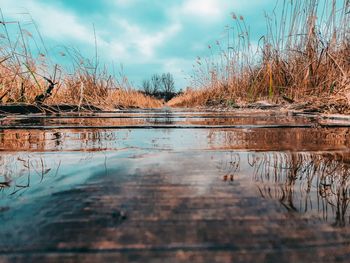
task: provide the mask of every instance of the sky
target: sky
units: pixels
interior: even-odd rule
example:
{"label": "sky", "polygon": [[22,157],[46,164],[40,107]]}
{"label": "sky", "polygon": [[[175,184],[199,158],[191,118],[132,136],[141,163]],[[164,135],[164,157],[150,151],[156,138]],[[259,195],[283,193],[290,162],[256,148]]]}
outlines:
{"label": "sky", "polygon": [[60,60],[65,64],[62,54],[63,47],[72,47],[78,49],[85,57],[93,58],[95,53],[95,45],[94,28],[95,28],[99,62],[114,68],[116,74],[122,71],[126,75],[134,87],[141,87],[142,80],[150,78],[152,74],[158,73],[169,72],[174,75],[177,89],[185,88],[189,84],[187,79],[197,56],[204,57],[210,54],[208,46],[226,37],[225,26],[232,24],[232,12],[243,16],[250,28],[253,41],[258,39],[265,33],[264,12],[272,10],[276,0],[97,0],[0,0],[0,6],[6,21],[20,21],[24,28],[28,28],[28,31],[33,32],[33,26],[30,22],[29,14],[35,22],[43,39],[49,55]]}

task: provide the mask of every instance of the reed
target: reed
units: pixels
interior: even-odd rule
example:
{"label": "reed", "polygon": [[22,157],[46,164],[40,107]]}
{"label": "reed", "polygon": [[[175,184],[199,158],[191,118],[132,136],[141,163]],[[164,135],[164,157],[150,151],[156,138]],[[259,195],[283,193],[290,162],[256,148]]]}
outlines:
{"label": "reed", "polygon": [[314,0],[293,1],[281,0],[279,2],[281,13],[266,14],[266,32],[260,39],[258,43],[253,43],[247,26],[244,17],[232,13],[232,25],[227,28],[227,43],[216,42],[215,46],[208,46],[212,55],[207,58],[198,58],[191,77],[191,88],[178,97],[169,102],[169,106],[205,106],[213,104],[227,104],[257,101],[262,99],[274,102],[282,102],[284,98],[291,101],[335,100],[339,103],[350,104],[350,10],[350,0],[326,0],[322,1]]}
{"label": "reed", "polygon": [[[20,22],[14,21],[5,21],[0,9],[0,30],[2,30],[0,37],[0,104],[19,103],[28,103],[63,104],[86,105],[98,106],[105,109],[132,107],[153,108],[162,106],[163,102],[159,100],[149,97],[133,89],[129,83],[127,78],[123,75],[118,78],[109,74],[109,71],[106,67],[99,64],[97,51],[94,59],[86,59],[78,50],[71,48],[65,48],[65,52],[60,55],[67,57],[71,61],[73,72],[68,72],[64,70],[62,66],[53,64],[47,51],[39,31],[34,26],[34,33],[32,33],[22,27]],[[31,22],[35,25],[34,21]]]}

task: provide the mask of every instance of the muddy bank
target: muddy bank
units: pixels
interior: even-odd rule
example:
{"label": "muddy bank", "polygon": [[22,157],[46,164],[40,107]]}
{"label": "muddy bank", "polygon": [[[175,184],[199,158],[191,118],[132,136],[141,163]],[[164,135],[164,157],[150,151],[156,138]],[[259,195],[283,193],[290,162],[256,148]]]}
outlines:
{"label": "muddy bank", "polygon": [[78,112],[82,111],[93,112],[98,112],[102,111],[102,109],[92,105],[81,105],[59,104],[55,105],[35,104],[9,104],[7,105],[0,105],[0,114],[2,115],[15,114],[22,114],[20,115],[29,114],[43,113],[46,114],[63,113],[70,112]]}
{"label": "muddy bank", "polygon": [[259,101],[252,103],[228,103],[224,101],[220,102],[217,101],[209,102],[203,107],[198,107],[201,109],[220,110],[220,111],[237,109],[256,110],[270,110],[295,111],[307,113],[332,114],[343,114],[345,115],[350,114],[350,105],[347,101],[341,100],[333,100],[311,100],[308,102],[296,102],[292,101],[288,103],[288,102],[281,100],[277,103],[273,103],[266,101]]}
{"label": "muddy bank", "polygon": [[242,109],[251,110],[249,109],[258,110],[273,110],[294,111],[298,111],[308,113],[339,114],[350,114],[350,104],[346,95],[331,95],[317,97],[313,96],[308,96],[304,98],[292,99],[285,96],[270,98],[265,97],[253,102],[248,101],[247,98],[225,98],[225,96],[219,96],[219,98],[215,98],[215,96],[200,96],[200,91],[196,91],[187,97],[176,97],[171,101],[166,104],[172,107],[179,107],[196,108],[204,110],[208,109],[213,110],[219,110],[221,111]]}

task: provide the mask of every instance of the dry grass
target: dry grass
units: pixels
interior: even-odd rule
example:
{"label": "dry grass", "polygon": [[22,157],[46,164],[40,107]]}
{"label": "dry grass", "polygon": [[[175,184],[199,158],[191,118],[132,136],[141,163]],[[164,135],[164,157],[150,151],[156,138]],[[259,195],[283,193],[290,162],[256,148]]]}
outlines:
{"label": "dry grass", "polygon": [[[100,79],[95,82],[90,75],[74,75],[63,78],[55,88],[52,95],[45,100],[45,104],[51,105],[56,104],[91,105],[97,106],[104,109],[123,108],[157,108],[162,107],[163,103],[162,101],[143,94],[131,88],[121,87],[116,84],[106,84],[107,82]],[[34,81],[27,77],[23,77],[24,74],[16,74],[4,64],[0,64],[0,95],[2,104],[15,103],[35,103],[35,97],[45,91],[48,85],[46,81],[41,79]],[[32,70],[34,75],[36,70]]]}
{"label": "dry grass", "polygon": [[[0,22],[0,30],[2,30],[0,37],[0,104],[19,103],[37,103],[36,96],[41,94],[45,95],[44,104],[60,104],[91,105],[100,107],[106,109],[131,107],[150,108],[162,107],[162,101],[149,97],[133,89],[130,85],[126,77],[121,74],[120,79],[111,76],[106,68],[99,66],[98,56],[91,60],[85,59],[77,50],[65,48],[66,53],[61,55],[69,57],[74,68],[73,73],[66,72],[58,65],[50,65],[50,58],[48,57],[44,43],[41,43],[43,47],[32,52],[31,47],[38,47],[42,39],[39,32],[36,33],[38,40],[27,30],[23,29],[19,22]],[[51,94],[45,93],[49,85],[49,80],[56,84]],[[17,36],[10,37],[9,30],[16,31]],[[1,17],[0,21],[5,21],[0,10]]]}
{"label": "dry grass", "polygon": [[162,107],[163,101],[153,98],[133,89],[128,83],[125,78],[123,83],[118,82],[110,76],[105,75],[97,77],[96,78],[87,72],[84,73],[80,72],[72,76],[68,76],[63,80],[62,85],[57,87],[56,91],[47,101],[47,103],[52,104],[65,103],[77,105],[91,105],[98,106],[104,109],[127,108],[157,108]]}
{"label": "dry grass", "polygon": [[[267,33],[260,39],[257,50],[251,42],[245,19],[232,14],[232,28],[228,29],[228,42],[226,46],[217,41],[215,46],[208,47],[213,55],[208,58],[197,58],[197,66],[192,75],[192,89],[188,89],[185,93],[169,102],[169,106],[202,106],[214,104],[225,104],[229,105],[242,102],[251,102],[264,99],[274,102],[280,101],[282,97],[296,101],[307,101],[313,99],[326,98],[350,103],[350,11],[350,1],[325,0],[325,5],[321,5],[318,0],[292,1],[279,1],[283,13],[266,16]],[[216,48],[220,52],[214,52]]]}
{"label": "dry grass", "polygon": [[137,107],[144,108],[159,108],[163,106],[163,101],[149,96],[144,95],[144,94],[134,90],[130,89],[129,90],[125,89],[119,89],[114,92],[108,97],[107,101],[107,105],[113,105],[114,108],[119,107],[133,108]]}

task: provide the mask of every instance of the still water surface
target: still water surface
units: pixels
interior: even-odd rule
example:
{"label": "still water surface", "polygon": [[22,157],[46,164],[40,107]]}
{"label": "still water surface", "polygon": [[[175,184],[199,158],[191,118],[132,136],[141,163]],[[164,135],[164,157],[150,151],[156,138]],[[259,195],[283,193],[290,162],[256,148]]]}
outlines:
{"label": "still water surface", "polygon": [[316,116],[295,116],[284,113],[240,112],[188,112],[178,111],[134,111],[83,116],[70,115],[58,117],[36,115],[1,118],[0,143],[0,258],[6,261],[25,261],[69,259],[90,261],[99,260],[160,261],[167,256],[170,262],[195,260],[203,262],[224,261],[288,261],[292,258],[298,261],[331,260],[347,261],[350,251],[350,213],[348,207],[350,199],[350,131],[345,120],[340,123],[321,119]]}

